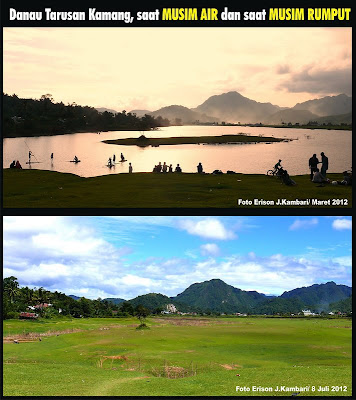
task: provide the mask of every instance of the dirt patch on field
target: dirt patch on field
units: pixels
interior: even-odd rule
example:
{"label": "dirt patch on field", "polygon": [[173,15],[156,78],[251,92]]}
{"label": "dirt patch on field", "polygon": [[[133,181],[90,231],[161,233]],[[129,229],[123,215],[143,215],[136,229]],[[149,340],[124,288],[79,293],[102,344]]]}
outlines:
{"label": "dirt patch on field", "polygon": [[3,338],[3,343],[8,343],[16,341],[20,343],[23,342],[33,342],[39,340],[43,337],[58,336],[65,334],[80,332],[85,331],[81,329],[66,329],[68,330],[56,331],[52,331],[40,333],[31,332],[27,333],[12,335],[4,337]]}
{"label": "dirt patch on field", "polygon": [[241,365],[235,364],[220,364],[220,366],[227,370],[234,370],[238,368],[241,368]]}
{"label": "dirt patch on field", "polygon": [[185,368],[180,366],[168,365],[163,366],[165,367],[157,368],[152,368],[150,372],[153,376],[158,377],[162,377],[170,379],[175,379],[184,378],[190,376],[196,375],[197,371],[196,367],[194,368]]}
{"label": "dirt patch on field", "polygon": [[115,355],[113,356],[103,356],[97,361],[97,365],[99,368],[103,368],[104,361],[109,360],[111,360],[111,366],[114,360],[121,360],[125,362],[128,361],[128,357],[124,355]]}
{"label": "dirt patch on field", "polygon": [[[169,324],[179,326],[196,326],[227,325],[237,325],[241,323],[241,321],[233,320],[232,321],[222,319],[220,320],[209,318],[186,318],[182,317],[172,318],[166,317],[168,318],[155,318],[154,321],[160,325],[156,326],[164,326]],[[247,324],[253,324],[252,322]]]}
{"label": "dirt patch on field", "polygon": [[141,377],[137,377],[131,378],[133,380],[139,380],[143,379],[152,378],[149,376],[145,376]]}
{"label": "dirt patch on field", "polygon": [[211,325],[213,321],[206,319],[201,319],[181,318],[156,318],[154,321],[164,325],[168,324],[180,326],[202,326]]}
{"label": "dirt patch on field", "polygon": [[124,355],[119,355],[115,356],[104,356],[101,358],[108,359],[118,359],[127,361],[129,359]]}

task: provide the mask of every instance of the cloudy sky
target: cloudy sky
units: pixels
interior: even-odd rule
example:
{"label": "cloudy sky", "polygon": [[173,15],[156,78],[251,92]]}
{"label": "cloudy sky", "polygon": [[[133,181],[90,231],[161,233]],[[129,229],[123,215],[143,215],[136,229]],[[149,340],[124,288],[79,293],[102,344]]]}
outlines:
{"label": "cloudy sky", "polygon": [[233,286],[246,290],[255,290],[268,294],[280,295],[286,290],[330,281],[351,286],[351,218],[347,217],[56,217],[33,216],[27,217],[4,217],[4,277],[13,276],[17,277],[21,286],[38,287],[42,286],[47,289],[90,298],[118,297],[128,299],[151,292],[174,296],[181,292],[193,283],[218,278]]}
{"label": "cloudy sky", "polygon": [[155,110],[161,107],[174,104],[196,107],[211,96],[235,90],[247,97],[260,102],[269,102],[281,106],[293,106],[298,102],[343,93],[351,95],[352,33],[351,28],[129,28],[4,28],[4,47],[4,92],[27,98],[37,98],[48,93],[58,102],[111,108],[118,111],[137,109]]}

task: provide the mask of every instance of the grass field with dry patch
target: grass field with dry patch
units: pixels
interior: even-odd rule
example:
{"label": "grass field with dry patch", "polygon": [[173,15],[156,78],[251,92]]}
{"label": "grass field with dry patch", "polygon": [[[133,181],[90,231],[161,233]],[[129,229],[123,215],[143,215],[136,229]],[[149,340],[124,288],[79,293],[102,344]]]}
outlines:
{"label": "grass field with dry patch", "polygon": [[[3,365],[4,369],[4,394],[10,396],[97,396],[145,395],[178,396],[193,395],[198,396],[271,395],[271,392],[252,392],[252,386],[272,387],[315,386],[316,390],[302,393],[307,396],[324,395],[351,395],[351,339],[352,323],[350,319],[318,319],[228,318],[166,318],[148,319],[149,330],[136,330],[137,322],[133,319],[86,319],[62,321],[4,321]],[[348,387],[346,392],[332,392],[332,385]],[[236,386],[250,387],[251,391],[247,393],[236,392]],[[330,391],[318,392],[319,386],[328,386]],[[272,392],[273,395],[291,395],[283,392]]]}

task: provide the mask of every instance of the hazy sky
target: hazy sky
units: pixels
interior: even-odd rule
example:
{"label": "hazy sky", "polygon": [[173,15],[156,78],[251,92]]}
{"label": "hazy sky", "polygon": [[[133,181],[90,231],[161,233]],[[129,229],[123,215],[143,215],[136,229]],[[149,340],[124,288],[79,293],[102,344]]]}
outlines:
{"label": "hazy sky", "polygon": [[4,261],[3,277],[16,276],[21,286],[38,287],[42,286],[49,290],[93,298],[118,297],[128,299],[151,292],[174,296],[181,292],[193,283],[218,278],[238,288],[279,295],[288,290],[317,283],[324,283],[332,280],[338,284],[352,285],[351,217],[97,217],[61,217],[33,216],[27,217],[4,217],[4,239],[3,243]]}
{"label": "hazy sky", "polygon": [[236,90],[247,97],[260,102],[269,102],[282,106],[293,106],[298,102],[343,93],[351,95],[351,28],[131,28],[4,28],[4,92],[10,94],[16,93],[20,97],[37,98],[46,93],[52,94],[55,101],[100,107],[112,108],[118,111],[137,109],[155,110],[163,106],[177,104],[195,108],[210,96]]}

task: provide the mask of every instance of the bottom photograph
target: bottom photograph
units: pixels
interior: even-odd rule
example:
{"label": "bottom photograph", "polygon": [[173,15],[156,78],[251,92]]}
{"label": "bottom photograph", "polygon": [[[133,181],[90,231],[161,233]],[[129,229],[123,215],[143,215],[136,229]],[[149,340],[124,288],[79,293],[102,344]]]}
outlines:
{"label": "bottom photograph", "polygon": [[5,216],[3,223],[3,396],[352,396],[352,217],[268,216],[233,217],[211,216],[146,216],[79,216]]}

